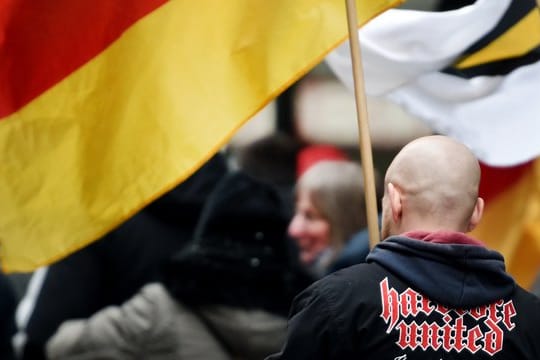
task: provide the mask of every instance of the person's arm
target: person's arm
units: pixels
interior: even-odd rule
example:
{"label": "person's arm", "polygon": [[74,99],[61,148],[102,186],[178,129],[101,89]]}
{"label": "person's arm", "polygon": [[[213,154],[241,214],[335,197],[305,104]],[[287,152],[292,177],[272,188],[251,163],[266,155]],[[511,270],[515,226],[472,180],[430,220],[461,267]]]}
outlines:
{"label": "person's arm", "polygon": [[339,358],[337,352],[343,337],[338,334],[340,334],[341,329],[337,322],[334,314],[335,296],[339,296],[339,294],[332,294],[326,286],[326,282],[323,280],[310,287],[296,297],[291,308],[287,337],[286,341],[280,353],[268,357],[267,360],[316,360],[321,359]]}
{"label": "person's arm", "polygon": [[16,300],[15,293],[9,279],[4,274],[0,272],[0,358],[8,360],[14,358],[12,345],[11,344],[11,339],[15,332],[15,326],[14,317],[16,305]]}
{"label": "person's arm", "polygon": [[163,333],[158,330],[165,327],[169,320],[174,308],[174,300],[169,297],[162,285],[156,284],[151,284],[146,286],[135,296],[120,306],[110,306],[98,312],[88,319],[70,320],[63,323],[46,345],[46,351],[48,359],[64,359],[73,356],[83,356],[87,358],[100,355],[119,356],[123,358],[127,355],[138,357],[160,342]]}
{"label": "person's arm", "polygon": [[29,314],[27,322],[20,324],[20,333],[24,334],[25,342],[22,351],[22,359],[35,360],[44,359],[44,345],[62,322],[68,319],[88,317],[102,307],[101,288],[103,274],[100,260],[95,251],[95,243],[88,247],[67,257],[49,267],[37,292],[33,308],[28,310]]}

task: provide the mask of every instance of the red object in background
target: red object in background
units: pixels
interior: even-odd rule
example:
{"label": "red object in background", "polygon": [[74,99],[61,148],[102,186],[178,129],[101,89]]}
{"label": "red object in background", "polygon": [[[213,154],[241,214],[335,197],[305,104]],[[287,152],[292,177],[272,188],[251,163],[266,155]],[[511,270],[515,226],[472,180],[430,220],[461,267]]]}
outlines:
{"label": "red object in background", "polygon": [[350,160],[346,153],[342,150],[332,145],[309,145],[300,150],[297,156],[297,179],[310,167],[316,163],[320,161],[327,160]]}

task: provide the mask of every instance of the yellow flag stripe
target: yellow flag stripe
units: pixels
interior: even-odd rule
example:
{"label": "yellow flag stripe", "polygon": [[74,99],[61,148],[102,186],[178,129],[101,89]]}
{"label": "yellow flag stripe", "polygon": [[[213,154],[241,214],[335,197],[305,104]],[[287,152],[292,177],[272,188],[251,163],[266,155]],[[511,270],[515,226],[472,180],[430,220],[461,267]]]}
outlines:
{"label": "yellow flag stripe", "polygon": [[472,234],[476,238],[482,240],[488,247],[499,250],[505,258],[507,270],[523,288],[530,288],[540,267],[540,160],[536,160],[527,173],[523,175],[521,179],[495,198],[491,200],[485,210],[482,220]]}
{"label": "yellow flag stripe", "polygon": [[[240,126],[274,97],[323,59],[324,55],[347,37],[345,7],[342,0],[227,0],[196,1],[171,1],[139,21],[101,54],[17,112],[0,122],[0,243],[0,260],[5,271],[29,271],[58,259],[88,244],[131,216],[142,207],[186,178],[222,147]],[[358,15],[362,22],[395,4],[395,0],[379,0],[358,3]]]}
{"label": "yellow flag stripe", "polygon": [[536,8],[530,11],[526,16],[515,25],[509,29],[502,35],[481,50],[467,57],[456,64],[456,68],[460,69],[464,69],[494,61],[506,59],[521,56],[540,46],[540,17],[539,10]]}

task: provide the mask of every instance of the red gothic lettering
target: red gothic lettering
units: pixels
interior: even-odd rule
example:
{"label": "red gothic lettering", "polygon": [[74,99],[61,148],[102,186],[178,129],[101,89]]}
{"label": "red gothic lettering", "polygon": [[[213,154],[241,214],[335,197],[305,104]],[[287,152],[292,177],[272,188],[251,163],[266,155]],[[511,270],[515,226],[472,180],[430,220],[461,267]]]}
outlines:
{"label": "red gothic lettering", "polygon": [[430,349],[437,350],[442,347],[447,352],[455,351],[459,353],[465,349],[473,354],[481,350],[491,355],[493,355],[502,349],[504,333],[500,327],[490,319],[486,319],[485,323],[490,330],[484,333],[478,324],[469,330],[465,324],[462,316],[456,320],[454,325],[446,324],[441,327],[435,322],[429,323],[423,322],[419,325],[414,321],[408,323],[403,320],[399,322],[395,329],[399,334],[397,345],[404,350],[408,348],[413,350],[419,347],[424,350]]}
{"label": "red gothic lettering", "polygon": [[505,326],[508,330],[510,330],[514,329],[515,325],[515,324],[512,320],[512,319],[516,314],[516,310],[514,306],[512,301],[510,300],[503,305],[503,311],[502,309],[503,315],[503,322]]}
{"label": "red gothic lettering", "polygon": [[[455,352],[460,353],[465,350],[473,354],[481,350],[492,356],[503,349],[504,333],[501,323],[504,324],[504,328],[510,331],[516,326],[512,318],[516,316],[516,310],[512,301],[505,302],[501,300],[486,306],[477,307],[469,310],[459,309],[450,309],[442,305],[434,303],[419,293],[409,288],[400,293],[389,285],[388,277],[380,282],[381,301],[382,309],[380,316],[388,325],[387,333],[398,331],[398,339],[396,343],[402,350],[420,348],[424,350],[432,349],[436,351],[442,348],[445,352]],[[429,323],[425,320],[419,325],[415,318],[421,313],[428,315],[437,315],[435,321]],[[470,328],[466,325],[466,321],[476,321],[476,326]]]}
{"label": "red gothic lettering", "polygon": [[454,328],[454,349],[459,352],[464,348],[464,340],[466,337],[467,328],[464,324],[463,321],[463,317],[461,317],[457,319],[456,320]]}
{"label": "red gothic lettering", "polygon": [[490,329],[484,336],[484,346],[483,350],[489,354],[493,355],[502,349],[503,343],[503,336],[504,336],[503,332],[497,324],[490,319],[486,319],[485,323]]}
{"label": "red gothic lettering", "polygon": [[482,337],[482,332],[479,326],[477,325],[469,331],[467,335],[469,335],[467,337],[466,348],[473,354],[480,350],[482,347],[478,342]]}
{"label": "red gothic lettering", "polygon": [[401,316],[406,317],[410,316],[408,315],[416,316],[418,313],[417,301],[418,301],[417,297],[420,294],[409,288],[403,292],[399,297],[400,309]]}
{"label": "red gothic lettering", "polygon": [[418,326],[414,321],[408,325],[403,321],[401,321],[396,328],[399,333],[399,339],[397,343],[402,349],[409,348],[413,350],[418,346],[417,336]]}
{"label": "red gothic lettering", "polygon": [[443,339],[442,346],[445,351],[448,352],[452,349],[454,344],[453,339],[453,328],[450,324],[446,324],[442,327]]}
{"label": "red gothic lettering", "polygon": [[437,351],[441,345],[439,339],[440,335],[439,331],[441,330],[440,326],[435,323],[430,324],[423,322],[420,326],[420,347],[424,350],[431,348]]}
{"label": "red gothic lettering", "polygon": [[429,305],[429,299],[420,294],[409,288],[399,295],[400,311],[401,315],[405,318],[409,316],[417,316],[421,311],[427,315],[428,315],[433,311],[433,307]]}
{"label": "red gothic lettering", "polygon": [[498,323],[501,319],[502,318],[498,315],[499,311],[498,308],[502,306],[503,302],[502,300],[497,301],[497,302],[487,305],[488,313],[488,318],[492,320],[494,323]]}
{"label": "red gothic lettering", "polygon": [[425,296],[421,296],[421,304],[420,304],[422,311],[423,312],[427,315],[430,315],[432,312],[434,308],[434,306],[429,304],[432,302],[426,297]]}
{"label": "red gothic lettering", "polygon": [[386,278],[380,283],[380,287],[382,306],[382,311],[380,315],[385,322],[389,324],[388,328],[386,332],[389,334],[396,324],[399,319],[399,297],[397,291],[394,289],[389,289],[388,282],[388,278]]}
{"label": "red gothic lettering", "polygon": [[487,311],[486,306],[482,306],[471,309],[468,314],[476,320],[479,320],[484,317],[486,316]]}
{"label": "red gothic lettering", "polygon": [[450,309],[440,304],[435,304],[435,311],[444,316],[450,312]]}
{"label": "red gothic lettering", "polygon": [[443,320],[447,323],[449,323],[452,319],[450,313],[452,310],[440,304],[435,304],[435,306],[434,310],[443,316]]}

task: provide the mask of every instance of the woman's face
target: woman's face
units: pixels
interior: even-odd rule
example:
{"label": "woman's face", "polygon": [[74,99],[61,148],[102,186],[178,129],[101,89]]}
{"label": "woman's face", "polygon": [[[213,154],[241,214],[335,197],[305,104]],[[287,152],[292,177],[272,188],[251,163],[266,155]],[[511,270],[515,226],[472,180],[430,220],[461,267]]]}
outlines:
{"label": "woman's face", "polygon": [[330,240],[330,224],[322,215],[312,202],[308,192],[304,190],[299,190],[296,201],[295,214],[290,223],[288,228],[288,232],[291,237],[295,239],[300,251],[300,255],[301,261],[305,264],[311,264],[321,252],[329,246]]}

